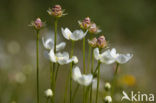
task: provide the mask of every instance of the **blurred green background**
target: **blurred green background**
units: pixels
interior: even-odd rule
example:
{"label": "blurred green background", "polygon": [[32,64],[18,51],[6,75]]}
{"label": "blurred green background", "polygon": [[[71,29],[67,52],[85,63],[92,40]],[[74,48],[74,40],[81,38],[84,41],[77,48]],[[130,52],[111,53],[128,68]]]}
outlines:
{"label": "blurred green background", "polygon": [[[154,0],[89,0],[1,0],[0,3],[0,68],[0,103],[36,103],[36,81],[35,56],[35,38],[36,36],[34,30],[28,26],[31,21],[39,17],[46,22],[46,28],[42,32],[40,36],[41,37],[49,33],[52,35],[54,19],[46,12],[49,8],[56,4],[60,4],[66,11],[68,15],[60,19],[59,24],[59,41],[66,41],[60,32],[60,27],[68,27],[74,30],[79,28],[77,21],[84,19],[87,15],[99,26],[106,38],[109,42],[110,48],[115,47],[119,52],[126,53],[133,53],[134,56],[132,60],[126,64],[122,65],[120,70],[119,89],[116,95],[121,95],[121,90],[130,91],[141,91],[141,93],[156,93],[156,85],[155,78],[156,70],[155,68],[156,58],[156,1]],[[49,62],[44,56],[44,47],[42,46],[42,42],[40,42],[40,91],[41,103],[45,102],[44,90],[46,90],[50,86],[49,65],[48,67]],[[59,77],[56,85],[57,90],[56,94],[57,98],[57,103],[63,103],[63,98],[64,90],[66,79],[65,79],[68,74],[69,66],[63,66],[59,73]],[[109,66],[103,64],[102,69],[101,77],[103,78],[101,82],[110,81],[112,77],[112,71],[113,65]],[[79,66],[82,67],[82,62],[81,41],[76,42],[75,55],[78,55],[79,61]],[[82,99],[81,96],[77,96],[76,102],[80,103]],[[67,42],[67,46],[66,50],[70,52],[70,42]],[[128,77],[128,80],[123,80],[124,76]],[[81,95],[82,93],[77,94]]]}

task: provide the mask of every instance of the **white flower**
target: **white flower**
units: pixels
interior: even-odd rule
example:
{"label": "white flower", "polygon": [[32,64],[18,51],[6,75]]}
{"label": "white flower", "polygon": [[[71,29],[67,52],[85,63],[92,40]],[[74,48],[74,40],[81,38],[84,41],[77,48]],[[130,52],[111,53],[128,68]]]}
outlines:
{"label": "white flower", "polygon": [[51,89],[47,89],[45,92],[45,95],[48,97],[52,97],[53,95],[53,91]]}
{"label": "white flower", "polygon": [[[54,49],[54,40],[51,38],[46,39],[46,41],[43,37],[42,40],[42,41],[45,48],[49,50],[52,49]],[[59,51],[65,48],[66,44],[65,42],[62,42],[56,45],[56,51]]]}
{"label": "white flower", "polygon": [[81,30],[76,30],[72,33],[68,28],[63,29],[62,27],[61,29],[62,33],[64,37],[68,40],[72,40],[75,41],[80,40],[84,37],[85,37],[88,31],[85,32],[85,33]]}
{"label": "white flower", "polygon": [[76,64],[77,62],[78,64],[78,60],[76,56],[74,56],[71,58],[69,58],[69,53],[67,52],[62,52],[64,53],[59,52],[55,54],[53,49],[51,49],[49,53],[50,60],[53,62],[58,63],[61,65],[67,64],[73,62]]}
{"label": "white flower", "polygon": [[73,73],[72,74],[73,80],[77,82],[81,85],[87,86],[91,84],[93,79],[93,75],[92,74],[84,75],[86,74],[81,74],[80,70],[81,69],[77,66],[73,68]]}
{"label": "white flower", "polygon": [[94,50],[94,55],[96,60],[100,60],[102,63],[109,64],[113,64],[111,63],[117,62],[121,64],[123,64],[129,61],[133,56],[134,55],[127,53],[129,54],[120,54],[116,53],[116,49],[114,47],[112,50],[108,50],[100,54],[99,51],[98,47],[97,49],[96,47]]}
{"label": "white flower", "polygon": [[106,103],[112,103],[112,99],[111,96],[106,96],[104,100],[105,102]]}

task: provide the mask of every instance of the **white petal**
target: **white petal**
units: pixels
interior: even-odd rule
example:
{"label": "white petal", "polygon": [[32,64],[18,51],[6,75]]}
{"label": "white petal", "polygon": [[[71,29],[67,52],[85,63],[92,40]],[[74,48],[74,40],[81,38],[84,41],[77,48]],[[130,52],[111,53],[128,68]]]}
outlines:
{"label": "white petal", "polygon": [[61,65],[66,64],[69,58],[69,53],[65,52],[61,53],[57,53],[56,56],[59,64]]}
{"label": "white petal", "polygon": [[61,42],[60,44],[56,45],[56,51],[59,51],[65,48],[66,44],[65,42]]}
{"label": "white petal", "polygon": [[57,62],[55,54],[54,55],[54,50],[52,48],[49,53],[49,57],[52,62]]}
{"label": "white petal", "polygon": [[75,68],[74,66],[72,73],[72,77],[74,81],[78,81],[79,79],[82,75],[80,71],[80,69],[77,65]]}
{"label": "white petal", "polygon": [[72,34],[72,32],[67,28],[63,29],[62,27],[61,29],[62,33],[64,37],[68,40],[69,40]]}
{"label": "white petal", "polygon": [[120,55],[116,53],[116,50],[117,49],[113,48],[110,53],[113,58],[116,58]]}
{"label": "white petal", "polygon": [[42,38],[42,42],[45,48],[48,49],[53,49],[54,47],[54,43],[52,39],[50,38],[49,38],[46,40],[44,40],[43,36]]}
{"label": "white petal", "polygon": [[78,58],[75,56],[74,56],[68,60],[66,64],[68,64],[72,62],[74,62],[74,64],[77,64],[78,62]]}
{"label": "white petal", "polygon": [[117,62],[121,64],[123,64],[129,61],[133,56],[132,54],[120,54],[116,59]]}
{"label": "white petal", "polygon": [[91,74],[87,74],[89,75],[83,75],[78,79],[78,83],[82,85],[87,86],[91,84],[93,79],[93,75]]}
{"label": "white petal", "polygon": [[101,55],[100,61],[103,63],[107,64],[111,64],[115,62],[115,60],[112,56],[110,52],[110,50],[108,50],[103,53]]}
{"label": "white petal", "polygon": [[82,30],[75,30],[71,36],[71,39],[75,41],[80,40],[86,36],[87,32],[84,33]]}
{"label": "white petal", "polygon": [[99,48],[95,48],[94,51],[94,56],[96,60],[99,60],[100,59]]}

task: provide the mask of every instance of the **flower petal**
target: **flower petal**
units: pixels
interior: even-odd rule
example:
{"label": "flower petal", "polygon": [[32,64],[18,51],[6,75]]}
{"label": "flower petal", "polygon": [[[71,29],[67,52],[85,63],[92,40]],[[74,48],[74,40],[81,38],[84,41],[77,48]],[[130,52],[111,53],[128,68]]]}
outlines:
{"label": "flower petal", "polygon": [[52,62],[57,62],[55,54],[54,55],[54,50],[52,48],[49,53],[49,57]]}
{"label": "flower petal", "polygon": [[59,64],[61,65],[66,64],[69,58],[69,53],[65,52],[61,53],[57,53],[56,56]]}
{"label": "flower petal", "polygon": [[72,62],[74,62],[74,64],[77,64],[78,62],[78,58],[75,56],[74,56],[68,60],[67,61],[66,65],[67,64],[68,64]]}
{"label": "flower petal", "polygon": [[72,32],[67,28],[63,29],[62,27],[61,29],[62,33],[64,37],[68,40],[69,40],[72,34]]}
{"label": "flower petal", "polygon": [[116,49],[114,47],[110,52],[110,53],[113,58],[116,58],[120,55],[116,53]]}
{"label": "flower petal", "polygon": [[56,51],[59,51],[65,48],[66,44],[65,42],[61,42],[60,44],[56,45]]}
{"label": "flower petal", "polygon": [[95,48],[94,51],[94,56],[96,60],[99,60],[100,59],[99,48]]}
{"label": "flower petal", "polygon": [[91,74],[87,74],[89,75],[83,75],[78,79],[78,83],[82,85],[87,86],[91,84],[93,79],[93,75]]}
{"label": "flower petal", "polygon": [[77,65],[75,68],[74,66],[72,73],[72,77],[74,81],[78,81],[78,80],[82,75],[80,71],[80,69]]}
{"label": "flower petal", "polygon": [[46,40],[42,37],[42,42],[45,48],[48,49],[53,49],[54,48],[54,44],[53,39],[49,38]]}
{"label": "flower petal", "polygon": [[71,39],[75,41],[80,40],[86,36],[87,32],[84,33],[82,30],[75,30],[71,36]]}
{"label": "flower petal", "polygon": [[133,56],[134,55],[127,53],[129,54],[119,54],[119,55],[116,59],[117,62],[121,64],[123,64],[129,61]]}
{"label": "flower petal", "polygon": [[112,51],[108,50],[103,53],[101,55],[100,61],[103,63],[107,64],[111,64],[115,62],[115,59],[112,57],[111,52]]}

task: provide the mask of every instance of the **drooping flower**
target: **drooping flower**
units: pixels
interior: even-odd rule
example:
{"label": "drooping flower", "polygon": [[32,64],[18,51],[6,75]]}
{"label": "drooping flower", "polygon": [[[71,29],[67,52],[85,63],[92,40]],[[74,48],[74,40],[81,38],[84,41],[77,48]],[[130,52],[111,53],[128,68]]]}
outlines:
{"label": "drooping flower", "polygon": [[110,96],[106,96],[104,99],[104,103],[112,103],[112,97]]}
{"label": "drooping flower", "polygon": [[[42,42],[45,48],[49,50],[54,49],[54,40],[51,38],[46,39],[46,41],[43,37],[42,39]],[[65,48],[66,44],[65,42],[62,42],[56,45],[56,51],[59,51]]]}
{"label": "drooping flower", "polygon": [[90,34],[97,34],[101,32],[103,30],[101,30],[97,27],[95,23],[91,23],[90,28],[88,30]]}
{"label": "drooping flower", "polygon": [[64,10],[61,9],[63,8],[59,5],[55,5],[55,6],[47,11],[49,14],[49,15],[53,16],[57,18],[59,18],[67,14],[64,14]]}
{"label": "drooping flower", "polygon": [[31,22],[30,26],[33,26],[36,30],[40,30],[44,25],[44,24],[40,18],[35,19],[37,20]]}
{"label": "drooping flower", "polygon": [[45,92],[46,97],[48,97],[48,98],[53,96],[53,91],[51,89],[47,89]]}
{"label": "drooping flower", "polygon": [[96,60],[100,60],[101,62],[107,64],[111,64],[115,62],[120,63],[118,64],[123,64],[129,61],[133,56],[133,55],[129,53],[127,54],[120,54],[116,53],[116,49],[114,47],[112,50],[108,50],[102,53],[99,53],[99,48],[95,48],[94,51],[94,56]]}
{"label": "drooping flower", "polygon": [[81,74],[80,70],[81,69],[77,66],[73,68],[72,76],[74,81],[78,82],[80,85],[87,86],[91,84],[93,79],[93,75],[91,74],[85,75],[87,74]]}
{"label": "drooping flower", "polygon": [[78,22],[80,26],[83,30],[88,30],[89,29],[91,25],[91,21],[89,17],[87,17],[82,21],[78,21]]}
{"label": "drooping flower", "polygon": [[108,82],[106,82],[104,86],[105,90],[108,91],[111,89],[111,84]]}
{"label": "drooping flower", "polygon": [[76,30],[73,32],[72,32],[67,28],[63,29],[62,27],[61,29],[62,33],[64,37],[68,40],[76,41],[79,40],[83,39],[86,35],[87,34],[87,30],[85,33],[81,30]]}
{"label": "drooping flower", "polygon": [[54,51],[54,49],[51,49],[49,53],[49,55],[51,62],[58,63],[61,65],[68,64],[72,62],[76,63],[74,64],[78,63],[78,60],[76,56],[74,56],[71,58],[69,58],[69,53],[67,52],[62,52],[64,53],[59,52],[55,54]]}

